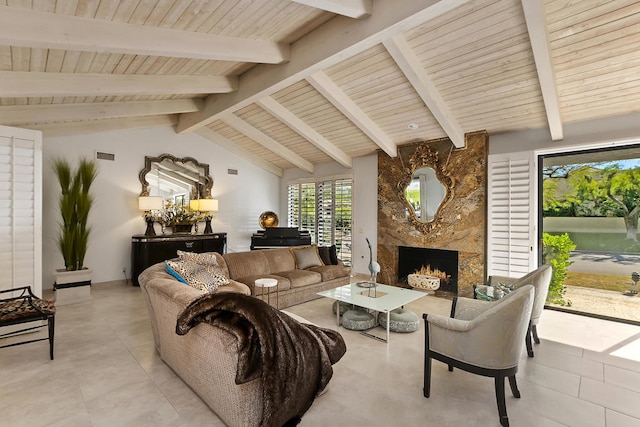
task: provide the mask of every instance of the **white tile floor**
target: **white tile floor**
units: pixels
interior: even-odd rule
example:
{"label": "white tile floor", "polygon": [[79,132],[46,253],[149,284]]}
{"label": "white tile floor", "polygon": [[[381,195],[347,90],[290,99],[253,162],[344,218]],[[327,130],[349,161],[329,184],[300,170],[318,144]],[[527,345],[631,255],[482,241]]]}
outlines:
{"label": "white tile floor", "polygon": [[[49,361],[46,342],[0,349],[0,426],[222,426],[221,422],[200,400],[155,354],[147,314],[139,289],[119,283],[93,285],[93,302],[59,307],[56,319],[55,361]],[[522,399],[506,398],[511,426],[540,427],[548,426],[605,427],[640,426],[640,327],[609,322],[546,310],[539,328],[542,344],[534,347],[535,359],[523,357],[517,377]],[[329,391],[318,399],[304,417],[300,426],[352,425],[455,426],[499,426],[492,380],[460,371],[448,372],[444,364],[434,361],[431,399],[422,397],[423,331],[409,334],[393,334],[389,346],[353,332],[341,329],[348,347],[347,353],[335,367]],[[321,299],[287,309],[322,326],[335,328],[335,318],[331,312],[331,300]],[[450,301],[428,296],[407,306],[417,313],[448,314]]]}

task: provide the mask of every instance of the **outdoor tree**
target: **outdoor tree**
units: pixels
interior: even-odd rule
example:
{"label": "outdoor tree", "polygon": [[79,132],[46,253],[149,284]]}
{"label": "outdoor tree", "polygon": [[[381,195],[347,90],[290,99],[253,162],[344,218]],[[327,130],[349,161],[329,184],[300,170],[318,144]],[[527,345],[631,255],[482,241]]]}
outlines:
{"label": "outdoor tree", "polygon": [[577,170],[574,182],[578,198],[591,201],[597,209],[605,215],[623,217],[626,229],[626,238],[637,242],[638,219],[640,214],[640,168],[622,169],[617,164],[607,165],[596,175],[585,169]]}

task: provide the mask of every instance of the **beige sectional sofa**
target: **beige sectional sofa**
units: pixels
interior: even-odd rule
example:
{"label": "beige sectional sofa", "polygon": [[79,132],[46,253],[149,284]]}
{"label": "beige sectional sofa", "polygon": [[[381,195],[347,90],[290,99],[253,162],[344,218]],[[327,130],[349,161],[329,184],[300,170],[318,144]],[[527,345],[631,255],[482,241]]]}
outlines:
{"label": "beige sectional sofa", "polygon": [[[259,377],[241,385],[235,382],[238,363],[239,344],[236,337],[223,329],[206,324],[199,324],[186,335],[177,335],[176,330],[176,320],[189,304],[204,295],[201,291],[180,282],[166,271],[164,263],[158,263],[145,270],[138,278],[149,313],[156,350],[164,362],[174,370],[228,426],[256,426],[260,424],[263,412],[263,388]],[[349,268],[339,265],[317,267],[307,271],[296,269],[294,257],[288,249],[267,250],[222,255],[215,253],[217,263],[231,279],[229,284],[217,288],[216,293],[232,292],[250,295],[254,290],[253,279],[267,277],[277,278],[280,290],[280,308],[315,298],[315,292],[349,282]],[[299,321],[306,322],[297,316],[287,313]],[[276,299],[270,298],[273,306]]]}

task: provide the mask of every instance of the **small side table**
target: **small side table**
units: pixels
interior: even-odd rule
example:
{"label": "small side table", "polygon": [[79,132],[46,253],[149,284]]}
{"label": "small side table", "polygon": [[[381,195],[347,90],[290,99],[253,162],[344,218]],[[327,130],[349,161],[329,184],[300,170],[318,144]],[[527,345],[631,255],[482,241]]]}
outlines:
{"label": "small side table", "polygon": [[[277,286],[277,279],[269,278],[263,278],[255,280],[255,286],[261,288],[261,292],[260,297],[264,302],[264,288],[276,287],[276,308],[279,309],[279,292]],[[267,291],[268,304],[270,305],[270,298],[271,292]]]}

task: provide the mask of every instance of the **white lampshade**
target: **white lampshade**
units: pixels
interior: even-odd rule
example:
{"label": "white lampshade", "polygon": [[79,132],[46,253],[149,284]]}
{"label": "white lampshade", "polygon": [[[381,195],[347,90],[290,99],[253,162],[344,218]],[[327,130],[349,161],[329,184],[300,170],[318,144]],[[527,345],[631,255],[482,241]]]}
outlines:
{"label": "white lampshade", "polygon": [[158,196],[139,196],[138,199],[138,208],[142,211],[159,210],[163,208],[163,201],[162,197]]}
{"label": "white lampshade", "polygon": [[199,202],[199,211],[205,212],[218,211],[218,200],[216,199],[200,199]]}
{"label": "white lampshade", "polygon": [[200,200],[198,199],[191,199],[189,203],[190,210],[194,211],[198,211],[199,210],[200,202],[199,204]]}

